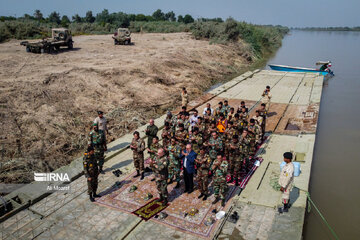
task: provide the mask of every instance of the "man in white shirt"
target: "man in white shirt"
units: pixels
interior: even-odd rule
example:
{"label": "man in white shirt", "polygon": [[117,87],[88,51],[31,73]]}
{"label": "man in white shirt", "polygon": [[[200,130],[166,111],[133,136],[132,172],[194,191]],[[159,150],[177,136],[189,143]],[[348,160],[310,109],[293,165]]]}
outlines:
{"label": "man in white shirt", "polygon": [[195,126],[197,124],[199,116],[198,115],[198,111],[196,110],[194,110],[194,112],[192,116],[190,118],[190,123],[191,127]]}
{"label": "man in white shirt", "polygon": [[212,104],[208,103],[207,104],[203,111],[203,115],[205,115],[208,108],[211,110],[211,115],[213,115],[213,108],[212,110],[211,105]]}
{"label": "man in white shirt", "polygon": [[97,123],[98,125],[98,129],[103,131],[104,133],[105,135],[105,133],[109,135],[110,135],[108,131],[107,125],[107,121],[105,117],[104,118],[103,113],[102,111],[98,111],[98,117],[95,118],[94,123]]}

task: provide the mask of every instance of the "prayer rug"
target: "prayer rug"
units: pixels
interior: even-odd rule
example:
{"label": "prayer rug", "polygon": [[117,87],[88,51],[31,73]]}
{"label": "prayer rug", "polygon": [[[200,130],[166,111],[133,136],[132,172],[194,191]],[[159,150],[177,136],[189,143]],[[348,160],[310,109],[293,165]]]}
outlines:
{"label": "prayer rug", "polygon": [[154,216],[159,213],[166,208],[170,204],[165,205],[161,205],[163,204],[157,200],[159,199],[157,198],[143,206],[135,211],[133,213],[141,218],[146,221],[153,217]]}

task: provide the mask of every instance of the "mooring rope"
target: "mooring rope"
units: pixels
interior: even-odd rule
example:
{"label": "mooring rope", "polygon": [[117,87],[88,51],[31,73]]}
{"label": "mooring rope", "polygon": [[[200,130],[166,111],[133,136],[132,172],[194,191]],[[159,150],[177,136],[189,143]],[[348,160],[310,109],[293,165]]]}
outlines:
{"label": "mooring rope", "polygon": [[310,205],[309,203],[308,205],[308,212],[310,212],[311,206],[312,205],[314,205],[313,206],[321,218],[332,234],[335,239],[338,240],[339,240],[339,238],[332,227],[330,225],[320,211],[313,201],[310,196],[310,193],[307,191],[299,188],[295,186],[293,186],[299,189],[301,191],[305,192],[306,196],[307,196],[308,202],[312,204]]}

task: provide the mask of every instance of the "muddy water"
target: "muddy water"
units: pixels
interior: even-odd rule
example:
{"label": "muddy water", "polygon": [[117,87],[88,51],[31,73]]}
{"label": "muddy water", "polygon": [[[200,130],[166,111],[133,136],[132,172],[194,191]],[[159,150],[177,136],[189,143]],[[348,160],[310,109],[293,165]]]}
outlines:
{"label": "muddy water", "polygon": [[[282,46],[273,59],[269,59],[269,63],[309,67],[315,67],[314,63],[319,60],[331,60],[333,64],[332,68],[336,76],[324,82],[317,133],[310,185],[310,191],[311,197],[335,231],[340,239],[360,239],[360,32],[316,32],[292,31],[290,35],[285,38]],[[333,239],[329,231],[313,208],[310,213],[306,215],[306,221],[304,234],[305,240]]]}

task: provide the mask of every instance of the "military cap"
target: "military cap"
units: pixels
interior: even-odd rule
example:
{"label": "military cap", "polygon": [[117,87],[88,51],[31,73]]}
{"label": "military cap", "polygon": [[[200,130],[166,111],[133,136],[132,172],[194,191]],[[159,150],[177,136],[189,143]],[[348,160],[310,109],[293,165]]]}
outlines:
{"label": "military cap", "polygon": [[293,154],[290,152],[285,152],[283,155],[284,158],[288,159],[292,159],[293,158]]}
{"label": "military cap", "polygon": [[98,115],[103,114],[103,111],[99,111],[101,110],[97,111]]}

